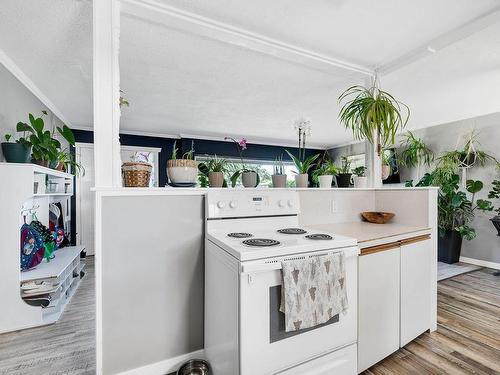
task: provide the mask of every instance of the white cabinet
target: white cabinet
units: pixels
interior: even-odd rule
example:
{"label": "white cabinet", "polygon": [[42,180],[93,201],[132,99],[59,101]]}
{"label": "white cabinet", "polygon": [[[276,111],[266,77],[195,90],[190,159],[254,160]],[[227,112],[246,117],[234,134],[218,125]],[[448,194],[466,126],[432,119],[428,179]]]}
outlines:
{"label": "white cabinet", "polygon": [[430,316],[431,290],[431,274],[433,262],[431,260],[431,241],[428,235],[422,237],[401,241],[401,315],[400,317],[401,323],[400,346],[402,347],[425,331],[430,328],[431,316]]}
{"label": "white cabinet", "polygon": [[380,246],[374,248],[362,250],[359,260],[359,286],[358,305],[359,309],[358,326],[358,373],[363,371],[392,353],[399,349],[400,337],[400,249],[399,242]]}

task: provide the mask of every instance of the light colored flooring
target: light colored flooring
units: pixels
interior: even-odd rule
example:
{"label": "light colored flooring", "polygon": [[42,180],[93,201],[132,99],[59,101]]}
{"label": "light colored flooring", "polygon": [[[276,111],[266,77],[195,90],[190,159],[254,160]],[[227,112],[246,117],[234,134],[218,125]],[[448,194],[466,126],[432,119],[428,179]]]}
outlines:
{"label": "light colored flooring", "polygon": [[[491,269],[481,269],[441,281],[438,285],[438,331],[431,333],[425,333],[400,350],[365,372],[365,375],[387,375],[464,374],[500,374],[500,277],[494,276]],[[92,258],[87,258],[86,276],[59,322],[54,325],[0,335],[0,374],[19,375],[60,375],[95,374],[95,337],[94,271]]]}
{"label": "light colored flooring", "polygon": [[59,321],[55,324],[0,335],[0,375],[72,375],[95,374],[95,308],[94,265],[93,257],[88,257],[86,261],[85,276]]}
{"label": "light colored flooring", "polygon": [[442,263],[444,262],[438,262],[438,266],[437,277],[438,281],[444,280],[455,276],[476,270],[480,269],[483,267],[470,264],[460,262],[452,264]]}
{"label": "light colored flooring", "polygon": [[473,374],[484,375],[500,374],[500,277],[493,275],[494,271],[486,268],[457,276],[438,283],[438,328],[435,332],[423,334],[400,350],[366,371],[364,375],[397,375],[402,374],[415,375],[438,374]]}

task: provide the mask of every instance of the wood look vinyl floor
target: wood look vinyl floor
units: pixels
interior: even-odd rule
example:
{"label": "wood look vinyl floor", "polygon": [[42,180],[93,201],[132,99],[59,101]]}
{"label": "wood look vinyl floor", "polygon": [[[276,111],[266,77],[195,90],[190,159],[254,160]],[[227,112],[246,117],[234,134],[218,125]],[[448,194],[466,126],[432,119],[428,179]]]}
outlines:
{"label": "wood look vinyl floor", "polygon": [[0,335],[0,375],[85,375],[95,374],[95,298],[94,265],[93,257],[87,257],[85,270],[86,274],[81,283],[59,321],[51,325],[13,332]]}
{"label": "wood look vinyl floor", "polygon": [[[493,276],[493,270],[483,269],[438,282],[438,331],[431,333],[425,333],[400,350],[366,371],[365,375],[386,375],[467,374],[500,374],[500,277]],[[95,374],[95,331],[94,270],[92,256],[87,261],[87,274],[59,322],[53,325],[0,335],[0,375],[85,375]]]}
{"label": "wood look vinyl floor", "polygon": [[475,374],[484,375],[500,374],[500,277],[493,275],[494,270],[482,269],[438,282],[438,326],[437,331],[423,334],[400,350],[364,372],[363,375],[393,375],[406,374],[415,375],[438,374]]}

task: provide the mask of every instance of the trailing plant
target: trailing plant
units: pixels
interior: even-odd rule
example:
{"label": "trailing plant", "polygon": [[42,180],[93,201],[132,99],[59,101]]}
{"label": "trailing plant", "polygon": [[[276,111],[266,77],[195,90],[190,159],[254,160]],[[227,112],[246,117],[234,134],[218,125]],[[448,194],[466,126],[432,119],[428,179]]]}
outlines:
{"label": "trailing plant", "polygon": [[[319,157],[319,154],[312,155],[308,157],[303,160],[295,156],[290,152],[287,150],[285,150],[292,160],[295,166],[296,170],[294,173],[301,174],[307,174],[309,171],[315,164],[316,159]],[[299,152],[300,154],[300,149]]]}
{"label": "trailing plant", "polygon": [[352,171],[353,174],[358,177],[365,177],[366,172],[367,168],[364,166],[359,166],[355,168]]}
{"label": "trailing plant", "polygon": [[57,156],[54,167],[55,169],[59,165],[63,165],[65,171],[72,171],[74,175],[79,176],[85,176],[85,168],[81,164],[77,162],[75,156],[70,153],[68,149],[63,149],[65,150],[60,150],[57,154]]}
{"label": "trailing plant", "polygon": [[339,115],[341,123],[348,129],[352,130],[355,139],[360,140],[366,139],[371,143],[376,146],[379,156],[382,152],[382,148],[395,143],[396,134],[406,126],[410,115],[410,110],[406,105],[397,100],[390,94],[379,89],[375,86],[368,88],[361,86],[352,86],[342,93],[338,99],[340,104],[344,103],[341,108]]}
{"label": "trailing plant", "polygon": [[[20,143],[32,146],[32,159],[51,162],[57,161],[58,155],[61,149],[61,144],[54,136],[56,130],[70,145],[75,146],[75,138],[70,128],[65,125],[61,127],[55,127],[52,131],[46,130],[43,118],[41,117],[35,118],[30,112],[29,117],[30,124],[19,122],[16,127],[17,132],[23,132],[23,136],[19,140]],[[42,116],[47,115],[47,111],[42,111]]]}
{"label": "trailing plant", "polygon": [[347,156],[342,156],[341,159],[341,166],[339,172],[341,174],[347,174],[351,173],[351,162]]}
{"label": "trailing plant", "polygon": [[410,131],[409,131],[404,135],[404,139],[401,141],[400,146],[403,150],[399,153],[399,161],[400,165],[411,168],[414,168],[419,166],[424,165],[430,166],[434,159],[434,154],[432,150],[424,143],[422,139],[418,138]]}
{"label": "trailing plant", "polygon": [[284,167],[282,155],[279,155],[275,160],[273,167],[273,171],[274,175],[284,175]]}

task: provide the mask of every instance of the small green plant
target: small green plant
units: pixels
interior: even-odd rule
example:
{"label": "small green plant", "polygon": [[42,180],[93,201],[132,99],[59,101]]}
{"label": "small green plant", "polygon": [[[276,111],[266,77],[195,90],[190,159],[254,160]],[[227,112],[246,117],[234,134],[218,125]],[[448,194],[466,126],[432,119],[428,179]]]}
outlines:
{"label": "small green plant", "polygon": [[315,185],[319,185],[319,176],[330,175],[334,176],[338,175],[339,171],[339,169],[334,165],[333,160],[329,159],[323,162],[322,162],[320,166],[313,171],[312,176],[312,180]]}
{"label": "small green plant", "polygon": [[[194,160],[194,152],[195,154],[194,145],[194,141],[192,141],[190,150],[188,151],[183,154],[181,159],[186,160]],[[174,141],[172,148],[171,157],[170,159],[173,160],[177,160],[177,153],[179,150],[177,147],[177,141],[178,140]]]}
{"label": "small green plant", "polygon": [[6,141],[6,142],[10,142],[10,140],[12,137],[12,135],[10,134],[5,134],[4,137]]}
{"label": "small green plant", "polygon": [[[228,161],[225,159],[219,158],[215,155],[204,162],[200,162],[198,165],[198,172],[199,170],[198,179],[201,187],[208,187],[208,179],[209,173],[214,172],[221,172],[223,173],[227,171]],[[225,179],[223,187],[227,187],[227,183]]]}
{"label": "small green plant", "polygon": [[347,156],[342,156],[341,159],[341,166],[339,172],[339,173],[343,174],[347,174],[351,173],[351,162]]}
{"label": "small green plant", "polygon": [[73,174],[77,176],[85,176],[85,168],[81,164],[76,161],[75,156],[70,153],[67,149],[58,151],[55,166],[62,164],[64,167],[64,171],[68,171],[72,170]]}
{"label": "small green plant", "polygon": [[[492,190],[489,192],[488,197],[490,199],[500,199],[500,181],[498,180],[494,180],[492,184],[493,186]],[[500,206],[496,208],[495,211],[499,216],[500,214]]]}
{"label": "small green plant", "polygon": [[279,155],[275,160],[273,167],[273,171],[274,175],[284,175],[284,167],[282,155]]}
{"label": "small green plant", "polygon": [[178,140],[174,141],[172,148],[171,157],[170,159],[172,160],[176,160],[177,158],[177,154],[178,150],[177,145],[177,141]]}
{"label": "small green plant", "polygon": [[352,171],[353,174],[358,177],[365,177],[366,172],[367,168],[364,166],[359,166],[355,168]]}
{"label": "small green plant", "polygon": [[290,157],[294,163],[296,169],[295,173],[300,174],[307,174],[309,171],[315,164],[316,159],[319,157],[319,154],[312,155],[302,160],[295,156],[290,152],[287,150],[285,150]]}
{"label": "small green plant", "polygon": [[410,131],[409,131],[404,135],[404,139],[401,141],[400,146],[402,150],[399,157],[399,164],[405,167],[414,168],[419,166],[424,165],[430,166],[434,159],[434,154],[432,150],[424,143],[422,139],[418,138]]}

